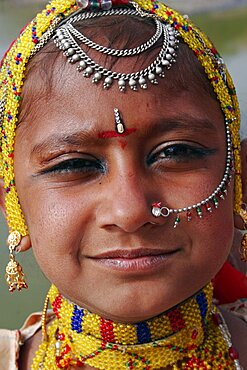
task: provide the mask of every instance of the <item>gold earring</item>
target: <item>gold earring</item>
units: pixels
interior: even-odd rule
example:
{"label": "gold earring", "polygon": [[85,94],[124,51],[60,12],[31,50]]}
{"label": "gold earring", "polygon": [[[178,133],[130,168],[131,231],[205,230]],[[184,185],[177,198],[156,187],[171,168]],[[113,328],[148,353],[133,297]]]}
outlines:
{"label": "gold earring", "polygon": [[9,261],[6,267],[6,272],[5,277],[6,281],[9,286],[9,292],[14,292],[17,288],[20,292],[23,288],[28,288],[28,286],[25,280],[25,276],[22,269],[21,265],[15,260],[14,253],[19,245],[21,241],[21,235],[18,231],[14,231],[9,234],[7,241],[9,249]]}
{"label": "gold earring", "polygon": [[[245,232],[242,239],[240,250],[240,256],[242,261],[247,262],[247,232]],[[245,209],[241,209],[240,214],[241,217],[243,221],[244,225],[244,230],[247,230],[247,213],[246,206],[245,204]]]}

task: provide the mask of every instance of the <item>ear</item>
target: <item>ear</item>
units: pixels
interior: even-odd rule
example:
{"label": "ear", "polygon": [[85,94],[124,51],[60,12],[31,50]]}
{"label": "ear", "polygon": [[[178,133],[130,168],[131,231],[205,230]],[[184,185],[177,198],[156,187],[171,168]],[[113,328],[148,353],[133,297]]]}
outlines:
{"label": "ear", "polygon": [[4,183],[3,179],[0,179],[0,209],[6,219],[6,215],[5,200],[5,194]]}
{"label": "ear", "polygon": [[[241,157],[242,177],[242,185],[243,199],[243,203],[247,204],[247,139],[244,139],[241,143]],[[235,216],[234,220],[235,222],[235,227],[241,230],[242,228],[243,230],[243,222],[240,217],[241,216]]]}
{"label": "ear", "polygon": [[19,251],[22,252],[29,250],[31,247],[31,240],[29,235],[25,235],[27,236],[22,237],[21,241],[17,248],[18,248]]}

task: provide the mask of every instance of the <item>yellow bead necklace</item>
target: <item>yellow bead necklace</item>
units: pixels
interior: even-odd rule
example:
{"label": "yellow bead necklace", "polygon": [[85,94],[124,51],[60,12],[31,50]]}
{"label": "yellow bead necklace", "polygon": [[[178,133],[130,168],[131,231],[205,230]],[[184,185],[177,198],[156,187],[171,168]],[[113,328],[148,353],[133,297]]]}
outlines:
{"label": "yellow bead necklace", "polygon": [[140,369],[147,370],[166,368],[173,369],[219,369],[241,369],[238,360],[238,355],[232,346],[228,332],[221,315],[212,304],[212,297],[213,289],[211,283],[196,294],[179,305],[152,319],[134,324],[128,324],[118,323],[108,320],[79,307],[66,299],[59,293],[56,287],[52,286],[48,294],[48,298],[55,314],[55,318],[46,333],[44,320],[43,333],[43,340],[33,361],[32,370],[42,370],[68,369],[72,366],[83,367],[84,363],[97,369],[108,370]]}

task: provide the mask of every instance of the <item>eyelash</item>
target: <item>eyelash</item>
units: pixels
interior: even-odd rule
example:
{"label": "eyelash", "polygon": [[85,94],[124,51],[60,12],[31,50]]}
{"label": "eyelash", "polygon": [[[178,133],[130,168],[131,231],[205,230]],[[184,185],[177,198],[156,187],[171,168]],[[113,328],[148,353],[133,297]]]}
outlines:
{"label": "eyelash", "polygon": [[[191,160],[199,160],[204,158],[209,155],[214,153],[216,151],[213,149],[208,149],[195,147],[187,144],[174,144],[153,153],[148,157],[147,162],[148,166],[165,160],[174,161],[177,163],[185,163]],[[51,175],[59,174],[64,175],[62,174],[78,173],[87,174],[89,175],[95,173],[105,173],[106,171],[105,167],[99,160],[95,159],[90,160],[83,158],[73,158],[61,162],[52,167],[41,172],[41,174],[53,174]]]}
{"label": "eyelash", "polygon": [[158,151],[151,155],[148,159],[148,164],[152,164],[155,162],[166,159],[169,160],[174,160],[177,162],[185,162],[191,160],[203,159],[204,158],[209,155],[213,154],[215,151],[214,149],[210,149],[202,148],[197,147],[186,144],[173,144]]}
{"label": "eyelash", "polygon": [[103,166],[99,161],[95,160],[91,160],[80,158],[72,158],[74,159],[69,159],[58,164],[46,170],[42,171],[43,174],[51,173],[54,174],[58,173],[60,174],[64,174],[74,172],[82,172],[87,173],[92,172],[90,173],[100,170],[100,172],[105,172],[105,168]]}

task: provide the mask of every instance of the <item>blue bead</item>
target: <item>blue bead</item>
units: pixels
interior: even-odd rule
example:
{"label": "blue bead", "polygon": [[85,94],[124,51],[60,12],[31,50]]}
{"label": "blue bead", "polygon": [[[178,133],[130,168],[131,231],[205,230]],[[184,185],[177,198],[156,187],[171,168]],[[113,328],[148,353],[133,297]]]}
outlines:
{"label": "blue bead", "polygon": [[150,329],[147,323],[145,322],[141,322],[136,324],[137,334],[138,342],[139,344],[146,343],[151,341],[151,336]]}

